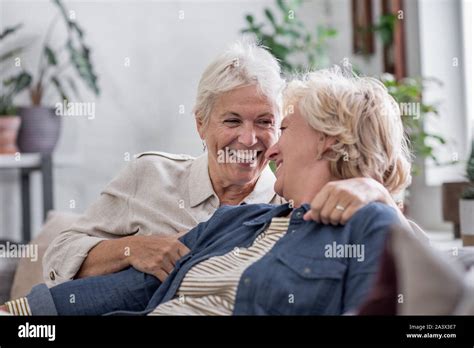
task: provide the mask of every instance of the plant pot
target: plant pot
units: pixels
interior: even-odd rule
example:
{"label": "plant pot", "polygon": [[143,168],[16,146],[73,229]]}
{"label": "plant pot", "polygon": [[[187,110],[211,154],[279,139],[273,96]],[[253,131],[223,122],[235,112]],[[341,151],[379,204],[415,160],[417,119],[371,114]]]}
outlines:
{"label": "plant pot", "polygon": [[460,222],[459,203],[461,195],[464,190],[469,184],[468,182],[448,182],[442,184],[442,204],[443,220],[453,222],[454,226],[454,230],[453,230],[455,238],[461,238],[460,227]]}
{"label": "plant pot", "polygon": [[18,149],[16,144],[18,132],[20,127],[21,121],[21,117],[13,115],[5,116],[1,115],[0,118],[0,154],[10,154],[18,152]]}
{"label": "plant pot", "polygon": [[47,107],[21,107],[18,110],[22,120],[18,138],[18,146],[21,152],[28,153],[37,153],[50,154],[54,149],[59,138],[60,132],[61,121],[60,117],[55,114],[55,109]]}
{"label": "plant pot", "polygon": [[464,246],[474,246],[474,199],[460,199],[460,221],[461,233]]}

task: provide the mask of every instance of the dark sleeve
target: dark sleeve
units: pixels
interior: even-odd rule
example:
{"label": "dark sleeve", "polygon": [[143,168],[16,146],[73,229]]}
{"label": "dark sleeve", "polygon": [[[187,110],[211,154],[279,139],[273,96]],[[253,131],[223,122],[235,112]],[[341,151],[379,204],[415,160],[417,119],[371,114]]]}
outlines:
{"label": "dark sleeve", "polygon": [[153,276],[140,272],[133,268],[128,269],[112,274],[83,278],[62,283],[49,289],[43,284],[35,286],[27,296],[29,306],[33,315],[58,315],[62,316],[75,315],[102,315],[116,311],[144,311],[151,297],[161,284],[159,280]]}
{"label": "dark sleeve", "polygon": [[349,258],[348,271],[347,271],[343,302],[343,313],[356,309],[366,298],[373,283],[380,264],[382,252],[391,227],[401,224],[394,209],[385,205],[378,203],[373,203],[362,209],[356,213],[347,226],[351,231],[350,243],[355,245],[363,250],[362,257],[355,257]]}
{"label": "dark sleeve", "polygon": [[205,235],[205,231],[209,228],[219,222],[220,216],[233,207],[223,206],[216,210],[212,216],[205,222],[200,223],[183,236],[178,239],[191,250],[194,251],[199,244],[200,240]]}

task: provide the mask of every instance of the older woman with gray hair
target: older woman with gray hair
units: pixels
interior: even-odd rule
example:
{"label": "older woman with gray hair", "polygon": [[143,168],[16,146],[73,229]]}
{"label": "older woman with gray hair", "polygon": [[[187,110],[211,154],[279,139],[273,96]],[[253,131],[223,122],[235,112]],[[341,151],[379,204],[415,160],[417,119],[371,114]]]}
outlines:
{"label": "older woman with gray hair", "polygon": [[[203,74],[198,87],[196,105],[194,110],[198,132],[208,151],[198,158],[159,152],[146,152],[138,155],[103,191],[100,196],[70,228],[61,232],[48,248],[43,261],[44,278],[49,287],[72,279],[114,273],[131,266],[139,271],[153,275],[162,281],[171,273],[177,261],[190,250],[177,239],[201,222],[206,221],[220,206],[259,203],[279,204],[285,201],[274,192],[275,177],[268,167],[268,160],[263,154],[277,142],[279,124],[281,120],[281,98],[284,85],[278,62],[267,50],[252,42],[240,41],[234,44],[207,67]],[[314,198],[313,210],[308,212],[307,217],[327,223],[337,224],[346,221],[359,209],[373,201],[381,201],[391,205],[395,205],[388,191],[378,182],[370,178],[356,178],[332,183]]]}

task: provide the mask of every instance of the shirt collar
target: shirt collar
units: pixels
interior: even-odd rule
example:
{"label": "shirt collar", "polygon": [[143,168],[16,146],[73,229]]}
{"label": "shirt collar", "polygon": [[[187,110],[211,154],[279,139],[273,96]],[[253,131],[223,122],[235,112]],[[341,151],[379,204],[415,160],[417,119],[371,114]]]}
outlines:
{"label": "shirt collar", "polygon": [[215,196],[218,202],[217,194],[214,192],[210,178],[208,168],[208,157],[207,153],[205,153],[195,159],[191,165],[190,174],[188,185],[190,194],[190,203],[191,207],[195,207],[203,202],[212,196]]}
{"label": "shirt collar", "polygon": [[273,200],[276,195],[274,190],[274,186],[276,179],[273,173],[267,164],[261,174],[255,186],[253,191],[244,199],[242,203],[247,204],[269,203]]}
{"label": "shirt collar", "polygon": [[[195,159],[191,165],[189,181],[188,185],[190,194],[190,204],[192,208],[202,203],[210,197],[214,196],[218,202],[219,201],[216,193],[214,192],[211,180],[209,175],[208,162],[208,154],[205,153]],[[243,200],[242,204],[270,203],[276,195],[274,191],[274,185],[276,178],[268,166],[266,166],[262,172],[252,192]]]}

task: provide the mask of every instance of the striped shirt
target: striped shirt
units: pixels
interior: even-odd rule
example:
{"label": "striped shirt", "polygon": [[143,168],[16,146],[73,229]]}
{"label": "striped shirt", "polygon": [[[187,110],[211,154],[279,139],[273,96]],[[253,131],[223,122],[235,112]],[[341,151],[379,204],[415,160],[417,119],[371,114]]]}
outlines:
{"label": "striped shirt", "polygon": [[6,302],[5,304],[7,307],[9,312],[14,315],[25,316],[31,316],[32,314],[26,297],[25,297]]}
{"label": "striped shirt", "polygon": [[275,217],[266,231],[257,236],[252,245],[247,248],[237,248],[226,254],[210,258],[192,267],[185,276],[177,292],[177,297],[158,306],[150,315],[231,315],[233,311],[238,285],[241,277],[245,270],[265,255],[286,232],[289,225],[289,217]]}

